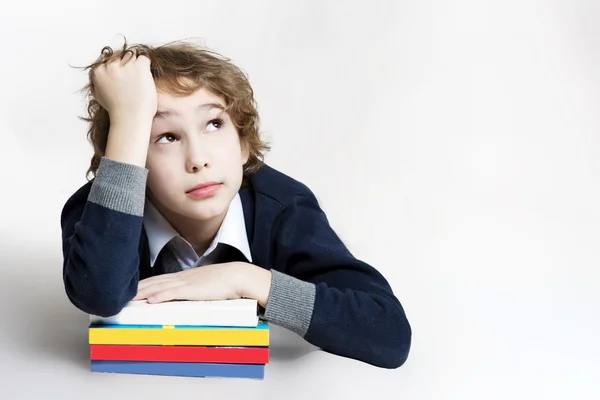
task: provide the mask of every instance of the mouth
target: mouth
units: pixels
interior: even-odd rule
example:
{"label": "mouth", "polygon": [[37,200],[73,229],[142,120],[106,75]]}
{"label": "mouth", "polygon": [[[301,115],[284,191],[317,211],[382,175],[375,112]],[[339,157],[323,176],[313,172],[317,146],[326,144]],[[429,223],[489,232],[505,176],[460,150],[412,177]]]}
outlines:
{"label": "mouth", "polygon": [[214,196],[221,187],[223,183],[217,182],[207,182],[195,186],[186,192],[187,195],[193,198],[198,199],[202,199]]}
{"label": "mouth", "polygon": [[220,185],[222,183],[216,182],[207,182],[195,186],[187,191],[185,192],[187,193],[191,193],[195,191],[206,189],[211,187]]}

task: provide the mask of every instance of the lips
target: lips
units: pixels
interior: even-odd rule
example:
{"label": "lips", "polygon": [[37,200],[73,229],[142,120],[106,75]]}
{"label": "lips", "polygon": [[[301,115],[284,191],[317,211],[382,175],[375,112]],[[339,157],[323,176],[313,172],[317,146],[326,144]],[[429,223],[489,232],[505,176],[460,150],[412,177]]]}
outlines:
{"label": "lips", "polygon": [[220,183],[218,182],[207,182],[195,186],[187,191],[186,192],[186,193],[190,193],[196,191],[211,187],[212,186],[220,185]]}
{"label": "lips", "polygon": [[222,186],[222,184],[218,182],[207,182],[194,186],[193,188],[186,192],[187,196],[193,199],[199,200],[211,198],[217,194]]}

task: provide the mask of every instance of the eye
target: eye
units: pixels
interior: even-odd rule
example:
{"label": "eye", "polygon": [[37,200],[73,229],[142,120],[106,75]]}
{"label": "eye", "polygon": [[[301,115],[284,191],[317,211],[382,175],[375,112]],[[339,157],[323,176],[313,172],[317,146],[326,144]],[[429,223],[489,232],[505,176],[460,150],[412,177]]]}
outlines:
{"label": "eye", "polygon": [[163,144],[171,143],[175,141],[176,141],[176,137],[173,134],[169,133],[165,133],[167,134],[160,135],[156,143]]}
{"label": "eye", "polygon": [[[210,120],[207,124],[207,126],[206,131],[211,132],[220,129],[224,124],[224,123],[223,119],[221,119],[217,118],[217,119]],[[212,129],[211,127],[212,125]]]}

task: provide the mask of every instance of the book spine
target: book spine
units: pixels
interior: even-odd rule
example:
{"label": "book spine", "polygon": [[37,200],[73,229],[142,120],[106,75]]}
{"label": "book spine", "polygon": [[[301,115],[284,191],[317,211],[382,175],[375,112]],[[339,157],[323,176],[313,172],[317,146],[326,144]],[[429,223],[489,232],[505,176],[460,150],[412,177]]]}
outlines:
{"label": "book spine", "polygon": [[246,364],[267,364],[269,359],[269,347],[216,347],[194,346],[155,346],[133,345],[90,345],[90,360],[138,361],[179,362],[231,363]]}
{"label": "book spine", "polygon": [[269,346],[269,329],[223,329],[217,328],[213,329],[177,328],[161,328],[157,329],[133,328],[107,328],[91,327],[89,331],[89,344],[106,344],[153,345],[193,345],[216,346]]}

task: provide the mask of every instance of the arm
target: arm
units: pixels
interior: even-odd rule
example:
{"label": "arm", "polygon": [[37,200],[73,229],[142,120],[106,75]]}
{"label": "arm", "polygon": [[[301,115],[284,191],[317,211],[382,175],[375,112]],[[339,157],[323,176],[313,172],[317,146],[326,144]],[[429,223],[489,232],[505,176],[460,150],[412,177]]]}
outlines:
{"label": "arm", "polygon": [[93,93],[95,100],[111,117],[105,153],[88,194],[82,188],[64,206],[61,218],[63,257],[63,278],[66,292],[71,302],[84,312],[104,316],[116,315],[136,294],[139,275],[139,248],[145,197],[145,190],[148,171],[145,167],[152,121],[157,109],[157,96],[155,84],[150,69],[150,61],[146,56],[134,57],[128,52],[122,61],[118,54],[93,69],[90,75],[93,82]]}
{"label": "arm", "polygon": [[65,205],[61,217],[63,260],[63,279],[66,293],[72,304],[84,312],[101,316],[109,316],[117,314],[136,294],[139,275],[139,243],[141,234],[147,172],[144,168],[116,161],[106,158],[102,158],[96,177],[92,183],[87,199],[81,191],[71,198]]}
{"label": "arm", "polygon": [[331,353],[352,358],[385,368],[396,368],[404,364],[410,350],[412,331],[403,309],[386,280],[376,269],[352,256],[348,250],[330,226],[315,197],[309,193],[299,196],[282,210],[273,233],[273,241],[276,270],[272,270],[272,280],[265,312],[265,319],[294,331],[311,343]]}

